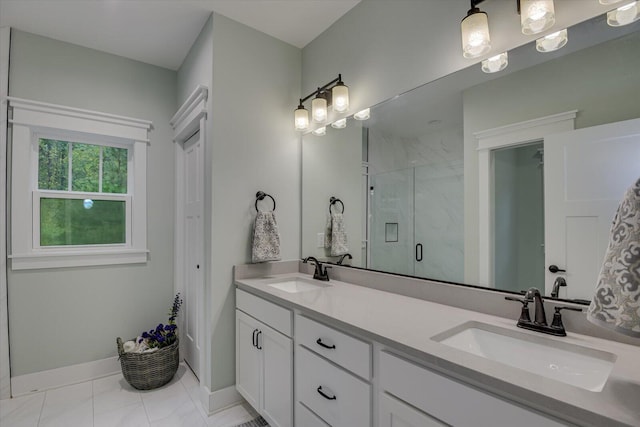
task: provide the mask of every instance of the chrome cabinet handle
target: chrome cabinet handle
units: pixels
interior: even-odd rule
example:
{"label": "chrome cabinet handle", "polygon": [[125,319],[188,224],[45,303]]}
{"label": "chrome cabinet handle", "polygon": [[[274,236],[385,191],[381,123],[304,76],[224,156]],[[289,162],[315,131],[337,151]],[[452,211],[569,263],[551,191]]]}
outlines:
{"label": "chrome cabinet handle", "polygon": [[322,391],[322,386],[318,386],[317,391],[318,393],[328,400],[336,400],[337,398],[334,393],[333,397],[326,394]]}
{"label": "chrome cabinet handle", "polygon": [[323,343],[321,338],[318,338],[316,342],[319,345],[327,349],[334,349],[337,347],[334,345],[328,345],[324,343]]}

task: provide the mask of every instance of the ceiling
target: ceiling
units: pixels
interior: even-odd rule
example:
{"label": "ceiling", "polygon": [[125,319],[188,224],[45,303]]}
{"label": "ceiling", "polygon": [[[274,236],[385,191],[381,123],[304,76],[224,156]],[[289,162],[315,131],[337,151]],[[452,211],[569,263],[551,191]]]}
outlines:
{"label": "ceiling", "polygon": [[362,0],[0,0],[0,26],[6,26],[175,70],[179,67],[212,11],[256,29],[299,48],[304,47]]}

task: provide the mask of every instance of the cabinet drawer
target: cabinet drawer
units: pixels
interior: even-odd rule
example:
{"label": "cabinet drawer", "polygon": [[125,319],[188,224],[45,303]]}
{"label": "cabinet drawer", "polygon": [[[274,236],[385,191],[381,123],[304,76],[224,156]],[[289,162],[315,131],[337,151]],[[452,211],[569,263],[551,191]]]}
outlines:
{"label": "cabinet drawer", "polygon": [[301,346],[297,346],[295,354],[296,364],[296,389],[295,394],[297,401],[302,403],[323,419],[327,423],[334,427],[370,427],[371,421],[371,389],[369,384],[349,373],[335,366]]}
{"label": "cabinet drawer", "polygon": [[[433,417],[455,427],[500,426],[513,426],[558,427],[566,425],[537,413],[443,376],[383,351],[380,355],[380,386],[382,390],[390,393]],[[464,402],[464,411],[460,411],[460,402]]]}
{"label": "cabinet drawer", "polygon": [[371,346],[370,344],[300,315],[296,315],[295,319],[296,337],[297,344],[301,344],[335,363],[368,380],[371,378]]}
{"label": "cabinet drawer", "polygon": [[379,427],[447,427],[447,425],[410,406],[386,393],[381,393],[379,404]]}
{"label": "cabinet drawer", "polygon": [[268,325],[287,336],[292,337],[292,312],[289,310],[244,291],[236,288],[236,307],[240,310]]}
{"label": "cabinet drawer", "polygon": [[321,419],[314,414],[307,408],[302,404],[299,401],[296,405],[295,413],[296,413],[295,417],[296,421],[294,425],[304,427],[331,427]]}

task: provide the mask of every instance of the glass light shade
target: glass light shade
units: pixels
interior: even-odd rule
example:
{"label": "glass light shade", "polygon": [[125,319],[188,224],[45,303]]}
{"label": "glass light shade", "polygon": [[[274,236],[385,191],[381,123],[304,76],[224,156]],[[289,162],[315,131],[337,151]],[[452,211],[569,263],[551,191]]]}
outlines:
{"label": "glass light shade", "polygon": [[324,123],[327,119],[327,102],[325,98],[321,97],[315,97],[312,102],[312,113],[313,121],[319,123]]}
{"label": "glass light shade", "polygon": [[493,73],[498,72],[503,70],[507,67],[508,63],[508,52],[504,52],[500,54],[489,58],[482,61],[482,71],[486,73]]}
{"label": "glass light shade", "polygon": [[542,38],[536,40],[536,49],[540,52],[551,52],[559,49],[563,47],[567,44],[568,38],[567,29],[563,29],[563,30],[550,34]]}
{"label": "glass light shade", "polygon": [[354,119],[359,120],[366,120],[370,118],[370,108],[366,108],[366,109],[360,111],[354,114]]}
{"label": "glass light shade", "polygon": [[635,1],[620,7],[607,13],[607,21],[608,25],[616,27],[630,24],[640,19],[639,6],[637,1]]}
{"label": "glass light shade", "polygon": [[332,90],[332,97],[333,111],[339,113],[343,113],[349,110],[349,94],[347,86],[339,83]]}
{"label": "glass light shade", "polygon": [[307,129],[309,125],[309,115],[307,110],[304,107],[300,108],[300,107],[294,111],[294,121],[296,130],[302,131]]}
{"label": "glass light shade", "polygon": [[607,5],[614,4],[619,2],[623,0],[599,0],[600,4]]}
{"label": "glass light shade", "polygon": [[318,136],[324,136],[326,133],[326,127],[324,126],[322,127],[321,127],[312,131],[312,134]]}
{"label": "glass light shade", "polygon": [[337,129],[341,129],[345,128],[347,124],[347,119],[345,118],[343,118],[336,121],[331,124],[331,127]]}
{"label": "glass light shade", "polygon": [[555,22],[555,16],[553,0],[520,0],[520,8],[522,33],[527,35],[540,33],[552,27]]}
{"label": "glass light shade", "polygon": [[481,56],[490,51],[491,47],[487,13],[481,12],[473,12],[473,9],[461,22],[462,43],[463,55],[466,58],[473,58]]}

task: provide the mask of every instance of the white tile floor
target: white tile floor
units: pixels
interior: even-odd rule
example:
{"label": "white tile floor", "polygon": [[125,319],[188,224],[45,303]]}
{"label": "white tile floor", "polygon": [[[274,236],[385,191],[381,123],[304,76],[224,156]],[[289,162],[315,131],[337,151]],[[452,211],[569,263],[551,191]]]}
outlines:
{"label": "white tile floor", "polygon": [[232,407],[210,416],[205,414],[198,399],[198,384],[194,374],[182,363],[176,375],[170,383],[158,389],[147,391],[136,390],[127,384],[121,374],[12,399],[0,400],[0,426],[5,427],[143,427],[161,426],[172,427],[186,426],[193,427],[230,427],[253,419],[256,415],[252,408],[245,404]]}

